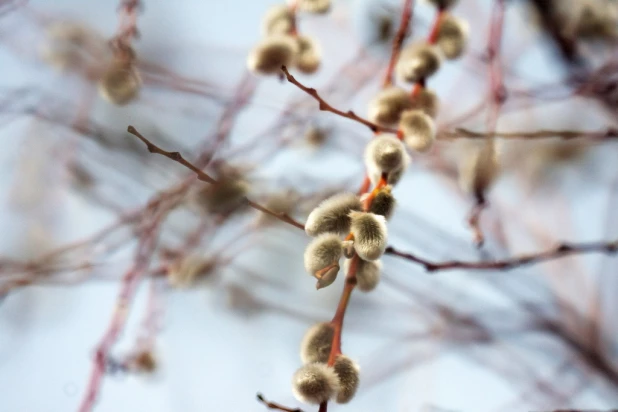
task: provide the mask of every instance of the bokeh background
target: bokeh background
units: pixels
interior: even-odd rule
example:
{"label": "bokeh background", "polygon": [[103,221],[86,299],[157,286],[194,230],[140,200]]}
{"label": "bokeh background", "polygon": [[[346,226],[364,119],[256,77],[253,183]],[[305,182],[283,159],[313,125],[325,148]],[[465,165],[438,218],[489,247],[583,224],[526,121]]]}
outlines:
{"label": "bokeh background", "polygon": [[[126,129],[130,123],[162,147],[194,159],[202,152],[246,170],[251,198],[266,202],[275,194],[287,197],[291,214],[302,222],[316,203],[337,190],[357,190],[363,175],[362,151],[372,134],[361,125],[318,110],[316,102],[286,81],[246,73],[246,54],[260,39],[260,19],[273,0],[181,1],[145,0],[137,21],[140,35],[134,44],[144,84],[137,100],[119,108],[98,97],[96,85],[84,70],[57,71],[45,56],[54,23],[79,22],[105,41],[114,36],[118,23],[116,1],[0,1],[0,189],[2,209],[0,223],[0,411],[59,412],[77,410],[85,394],[95,351],[113,315],[122,278],[133,263],[140,225],[131,219],[97,240],[41,260],[65,245],[89,238],[191,174],[171,160],[151,154]],[[615,293],[618,289],[617,258],[591,253],[509,270],[447,271],[428,274],[422,266],[386,255],[382,280],[374,293],[354,293],[345,324],[342,349],[361,365],[361,387],[350,405],[329,405],[335,411],[522,411],[566,408],[609,409],[618,405],[618,355]],[[201,213],[184,200],[166,217],[150,267],[139,283],[126,326],[111,351],[110,364],[95,406],[95,411],[265,411],[255,399],[256,392],[288,406],[302,406],[291,395],[290,378],[299,365],[298,344],[309,325],[332,318],[343,282],[319,291],[303,268],[302,255],[309,238],[300,230],[280,222],[264,222],[252,209],[224,221]],[[457,167],[472,140],[444,136],[429,155],[413,154],[413,164],[395,191],[399,206],[390,224],[389,244],[431,260],[497,260],[548,249],[561,242],[612,241],[618,228],[616,146],[608,139],[585,135],[574,140],[505,138],[499,141],[502,174],[489,196],[490,206],[481,219],[488,240],[482,250],[475,249],[465,220],[474,201],[457,187]],[[508,1],[501,58],[508,96],[496,129],[521,134],[541,130],[602,131],[615,126],[616,42],[582,42],[580,51],[590,70],[584,75],[565,62],[540,26],[529,1]],[[319,41],[323,55],[322,68],[313,76],[292,73],[339,108],[365,115],[367,103],[377,91],[390,54],[390,41],[376,41],[379,32],[397,28],[400,1],[341,0],[327,16],[299,15],[299,29]],[[437,124],[446,132],[462,127],[483,132],[489,93],[486,48],[492,1],[462,0],[453,12],[470,22],[470,45],[463,59],[448,63],[429,83],[442,100]],[[219,257],[217,268],[198,286],[182,289],[172,287],[159,269],[173,249],[194,256]],[[152,373],[133,373],[116,366],[144,345],[154,352],[159,367]],[[435,10],[421,1],[415,8],[410,37],[425,37]],[[248,99],[233,118],[221,119],[240,98]],[[327,136],[317,145],[310,138],[318,129]]]}

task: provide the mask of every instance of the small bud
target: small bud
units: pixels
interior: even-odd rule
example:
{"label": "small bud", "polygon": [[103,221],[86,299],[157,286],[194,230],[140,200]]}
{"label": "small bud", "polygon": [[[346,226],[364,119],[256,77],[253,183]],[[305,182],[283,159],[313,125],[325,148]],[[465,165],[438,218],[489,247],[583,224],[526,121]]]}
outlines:
{"label": "small bud", "polygon": [[216,259],[193,255],[189,255],[175,261],[170,267],[168,271],[168,281],[172,287],[182,288],[191,286],[206,278],[216,268],[217,264]]}
{"label": "small bud", "polygon": [[457,4],[458,0],[424,0],[428,3],[434,6],[439,9],[445,10],[450,8]]}
{"label": "small bud", "polygon": [[421,152],[427,152],[432,146],[436,137],[436,127],[432,118],[421,110],[410,110],[403,113],[399,125],[399,129],[403,132],[405,144],[411,149]]}
{"label": "small bud", "polygon": [[264,16],[262,22],[262,32],[264,36],[281,35],[286,35],[291,34],[294,28],[295,21],[295,17],[293,12],[288,5],[284,4],[280,5],[271,6]]}
{"label": "small bud", "polygon": [[384,216],[388,220],[392,215],[396,202],[395,198],[392,194],[392,186],[388,185],[381,189],[372,201],[368,211],[377,215]]}
{"label": "small bud", "polygon": [[372,213],[360,212],[353,211],[349,213],[352,220],[351,228],[351,232],[354,236],[354,247],[356,252],[361,259],[370,261],[379,259],[382,255],[386,247],[387,235],[386,221],[384,216],[378,216]]}
{"label": "small bud", "polygon": [[331,0],[298,0],[298,6],[300,10],[311,13],[319,14],[323,14],[329,12],[331,5]]}
{"label": "small bud", "polygon": [[300,355],[301,359],[304,364],[317,362],[326,363],[328,360],[332,346],[332,342],[334,335],[334,328],[331,323],[323,322],[312,326],[305,334],[301,342],[301,346]]}
{"label": "small bud", "polygon": [[144,350],[135,355],[131,361],[130,365],[135,371],[149,374],[154,372],[157,368],[158,364],[157,360],[152,351]]}
{"label": "small bud", "polygon": [[498,175],[499,169],[494,140],[492,139],[486,141],[483,147],[472,152],[460,166],[460,185],[462,189],[474,195],[479,200],[483,199],[486,192],[493,183]]}
{"label": "small bud", "polygon": [[447,59],[455,59],[460,57],[463,53],[468,39],[469,27],[468,23],[464,20],[446,13],[442,19],[441,19],[436,43],[439,48]]}
{"label": "small bud", "polygon": [[368,117],[370,121],[386,127],[393,126],[399,121],[402,112],[412,107],[412,101],[408,92],[401,88],[392,86],[380,91],[376,97],[372,99],[369,105],[369,112]]}
{"label": "small bud", "polygon": [[300,35],[296,37],[298,51],[295,60],[295,65],[297,69],[303,73],[310,74],[315,73],[319,67],[321,62],[321,58],[319,49],[316,43],[310,37]]}
{"label": "small bud", "polygon": [[136,98],[140,90],[142,81],[140,76],[133,64],[125,62],[114,62],[106,69],[98,83],[98,88],[100,96],[111,103],[119,106],[124,105]]}
{"label": "small bud", "polygon": [[340,237],[333,233],[323,233],[311,241],[305,250],[305,270],[318,279],[318,289],[328,286],[335,281],[340,268],[337,264],[343,253],[343,246]]}
{"label": "small bud", "polygon": [[362,205],[357,195],[350,193],[339,193],[325,200],[310,213],[305,224],[305,231],[310,236],[316,236],[322,233],[329,232],[335,233],[343,235],[348,233],[350,228],[351,220],[349,216],[350,211],[356,210],[358,211],[362,210]]}
{"label": "small bud", "polygon": [[323,146],[326,142],[330,136],[330,130],[324,126],[311,125],[306,128],[304,138],[308,145],[317,148]]}
{"label": "small bud", "polygon": [[[381,276],[382,264],[380,260],[366,261],[361,259],[357,262],[356,271],[357,288],[364,292],[369,292],[375,289],[380,280]],[[346,273],[348,272],[351,260],[347,259],[344,263],[344,269]]]}
{"label": "small bud", "polygon": [[339,380],[333,368],[321,363],[310,363],[297,370],[293,377],[293,393],[298,400],[305,403],[318,404],[327,401],[339,391]]}
{"label": "small bud", "polygon": [[388,173],[392,171],[400,169],[404,165],[407,154],[401,141],[392,135],[385,134],[381,134],[370,141],[366,147],[365,154],[365,159],[366,167],[371,170],[377,170],[381,173]]}
{"label": "small bud", "polygon": [[348,403],[354,396],[357,390],[359,383],[359,375],[360,369],[357,363],[345,355],[339,355],[336,359],[333,368],[339,380],[339,389],[336,396],[336,402],[341,404]]}
{"label": "small bud", "polygon": [[435,118],[438,112],[439,108],[439,100],[437,96],[433,91],[423,87],[411,100],[412,102],[410,109],[416,109],[422,111],[431,117]]}
{"label": "small bud", "polygon": [[415,43],[408,46],[401,51],[396,67],[396,71],[397,75],[401,81],[412,83],[423,80],[435,74],[440,67],[441,62],[440,57],[435,48],[425,43]]}
{"label": "small bud", "polygon": [[298,50],[296,41],[291,36],[274,36],[266,39],[257,45],[250,53],[247,60],[248,69],[256,73],[265,74],[274,74],[280,72],[281,66],[291,66],[294,62],[294,58]]}

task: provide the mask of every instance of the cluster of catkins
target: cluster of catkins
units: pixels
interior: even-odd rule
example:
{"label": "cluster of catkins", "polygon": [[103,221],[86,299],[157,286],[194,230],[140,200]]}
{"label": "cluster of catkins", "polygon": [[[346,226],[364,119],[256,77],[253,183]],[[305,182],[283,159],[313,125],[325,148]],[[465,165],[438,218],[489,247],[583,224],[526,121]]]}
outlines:
{"label": "cluster of catkins", "polygon": [[347,403],[353,398],[357,390],[359,382],[359,367],[357,363],[347,356],[342,354],[337,355],[332,366],[328,365],[335,330],[331,323],[319,323],[309,329],[302,340],[300,353],[301,359],[304,364],[293,376],[293,391],[298,400],[307,403],[318,404],[333,399],[338,403]]}
{"label": "cluster of catkins", "polygon": [[311,37],[299,34],[296,25],[296,17],[297,9],[307,12],[321,14],[329,12],[331,4],[331,0],[298,0],[297,6],[293,6],[284,4],[271,7],[264,16],[262,22],[262,28],[263,40],[254,47],[248,56],[247,63],[249,69],[253,72],[263,74],[275,74],[280,72],[281,66],[294,67],[304,73],[310,74],[316,72],[321,62],[321,54],[318,45]]}
{"label": "cluster of catkins", "polygon": [[[391,86],[381,90],[370,103],[368,116],[371,121],[381,126],[398,128],[406,144],[410,149],[421,152],[425,152],[431,148],[436,136],[436,128],[434,120],[437,114],[439,103],[437,95],[431,90],[423,87],[412,96],[410,92],[401,87]],[[465,21],[452,15],[447,9],[453,6],[456,1],[445,1],[433,0],[430,2],[442,11],[435,42],[431,44],[426,41],[416,41],[403,48],[399,56],[395,69],[398,80],[406,83],[423,85],[426,80],[437,72],[443,59],[456,59],[462,55],[468,38],[468,26]]]}

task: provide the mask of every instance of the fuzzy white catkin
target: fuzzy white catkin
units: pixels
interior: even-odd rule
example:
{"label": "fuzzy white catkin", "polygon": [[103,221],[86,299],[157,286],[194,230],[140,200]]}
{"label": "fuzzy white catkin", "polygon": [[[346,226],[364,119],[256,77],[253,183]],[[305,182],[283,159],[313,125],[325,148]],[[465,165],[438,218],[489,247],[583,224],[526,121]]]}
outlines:
{"label": "fuzzy white catkin", "polygon": [[253,72],[263,74],[274,74],[280,72],[281,66],[289,66],[293,64],[295,56],[298,50],[298,46],[295,40],[290,36],[282,36],[269,37],[258,44],[250,52],[247,59],[247,67]]}
{"label": "fuzzy white catkin", "polygon": [[411,100],[410,110],[421,110],[428,115],[433,118],[435,118],[438,112],[439,108],[439,101],[438,97],[435,92],[429,89],[423,87]]}
{"label": "fuzzy white catkin", "polygon": [[[380,260],[369,261],[359,260],[356,267],[356,272],[357,288],[364,292],[369,292],[375,289],[379,282],[381,277],[382,265]],[[344,264],[344,269],[346,273],[348,272],[351,260],[347,259]]]}
{"label": "fuzzy white catkin", "polygon": [[396,204],[396,200],[392,193],[392,186],[388,185],[379,191],[372,201],[368,211],[377,215],[384,216],[388,220],[392,215],[394,208]]}
{"label": "fuzzy white catkin", "polygon": [[304,364],[317,362],[326,363],[328,360],[332,346],[332,341],[335,333],[333,325],[327,322],[322,322],[311,327],[305,334],[301,342],[300,356],[301,360]]}
{"label": "fuzzy white catkin", "polygon": [[312,13],[319,14],[323,14],[329,12],[331,5],[331,0],[298,0],[298,6],[300,10]]}
{"label": "fuzzy white catkin", "polygon": [[121,106],[127,104],[136,98],[140,91],[142,82],[138,71],[132,64],[123,62],[114,62],[104,72],[98,83],[98,88],[100,96],[112,104]]}
{"label": "fuzzy white catkin", "polygon": [[399,87],[392,86],[382,90],[369,102],[368,109],[368,117],[370,121],[386,127],[393,126],[399,121],[400,116],[403,111],[412,107],[412,103],[409,92]]}
{"label": "fuzzy white catkin", "polygon": [[[398,183],[410,164],[410,158],[407,154],[404,158],[404,164],[400,168],[388,173],[386,181],[388,185],[394,186]],[[369,177],[371,182],[374,186],[380,181],[382,174],[379,168],[373,167],[369,167],[367,171]]]}
{"label": "fuzzy white catkin", "polygon": [[479,200],[483,199],[486,191],[488,190],[498,176],[499,168],[497,155],[495,147],[495,141],[491,139],[485,142],[482,147],[469,153],[468,155],[460,165],[459,176],[460,187],[473,195]]}
{"label": "fuzzy white catkin", "polygon": [[314,40],[307,36],[300,35],[296,37],[298,51],[295,57],[295,67],[300,71],[306,74],[311,74],[317,71],[321,62],[321,53],[317,44]]}
{"label": "fuzzy white catkin", "polygon": [[370,261],[379,259],[383,254],[386,247],[387,237],[387,232],[386,221],[384,217],[376,215],[372,213],[360,212],[349,212],[352,222],[350,231],[354,236],[354,247],[356,252],[361,259]]}
{"label": "fuzzy white catkin", "polygon": [[[312,275],[317,277],[317,272],[322,270],[334,264],[338,263],[343,253],[343,247],[341,239],[336,234],[330,233],[323,233],[311,241],[305,250],[304,259],[305,270]],[[318,289],[324,287],[329,286],[334,281],[339,270],[338,265],[325,272],[320,279],[318,277]]]}
{"label": "fuzzy white catkin", "polygon": [[340,390],[339,381],[334,369],[322,363],[311,363],[303,366],[297,370],[292,379],[292,387],[294,395],[299,401],[312,404],[319,404],[332,398]]}
{"label": "fuzzy white catkin", "polygon": [[468,23],[464,20],[449,14],[445,14],[440,22],[436,44],[443,54],[448,59],[455,59],[460,57],[465,49],[468,37],[469,29]]}
{"label": "fuzzy white catkin", "polygon": [[401,81],[412,83],[428,78],[437,72],[441,63],[439,55],[434,47],[424,42],[417,42],[408,46],[401,51],[395,70],[398,77]]}
{"label": "fuzzy white catkin", "polygon": [[436,127],[432,118],[421,110],[410,110],[403,113],[399,124],[399,128],[402,132],[404,136],[404,142],[410,149],[421,152],[427,152],[432,146],[436,137]]}
{"label": "fuzzy white catkin", "polygon": [[339,355],[336,359],[333,368],[339,380],[339,389],[335,399],[337,403],[344,404],[349,402],[354,396],[358,388],[360,377],[359,379],[360,369],[357,363],[350,358],[344,355]]}
{"label": "fuzzy white catkin", "polygon": [[325,200],[310,213],[305,224],[305,231],[310,236],[316,236],[322,233],[329,232],[340,234],[347,234],[349,231],[351,220],[349,216],[350,211],[363,209],[359,198],[355,194],[349,193],[339,193]]}
{"label": "fuzzy white catkin", "polygon": [[264,36],[291,34],[294,27],[294,14],[287,4],[283,4],[270,7],[262,19],[262,32]]}
{"label": "fuzzy white catkin", "polygon": [[382,173],[388,173],[392,171],[400,169],[404,165],[406,156],[405,148],[400,140],[394,136],[389,134],[381,134],[370,141],[367,145],[365,151],[365,163],[367,168],[373,170],[378,170]]}

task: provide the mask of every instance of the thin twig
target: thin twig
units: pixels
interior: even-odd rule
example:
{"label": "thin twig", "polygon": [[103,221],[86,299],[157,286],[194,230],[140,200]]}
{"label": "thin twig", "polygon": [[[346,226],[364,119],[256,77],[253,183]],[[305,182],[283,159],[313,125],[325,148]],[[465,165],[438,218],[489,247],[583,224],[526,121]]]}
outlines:
{"label": "thin twig", "polygon": [[391,246],[387,247],[385,253],[395,256],[420,264],[429,272],[435,272],[449,270],[465,269],[484,270],[495,270],[508,271],[525,266],[544,262],[557,259],[571,255],[594,253],[616,254],[618,251],[618,240],[608,242],[562,243],[551,249],[545,251],[523,255],[502,260],[476,262],[455,260],[440,262],[433,262],[410,253],[402,252]]}
{"label": "thin twig", "polygon": [[531,139],[560,138],[566,140],[581,138],[598,139],[600,140],[605,139],[618,138],[618,128],[609,127],[604,130],[594,131],[556,130],[542,130],[523,132],[510,132],[488,131],[484,132],[474,131],[464,128],[457,128],[453,131],[444,131],[439,134],[445,139],[466,138],[480,139],[492,137],[515,139]]}
{"label": "thin twig", "polygon": [[335,108],[323,99],[318,93],[316,89],[308,87],[299,82],[295,77],[291,75],[285,66],[282,66],[281,69],[287,80],[289,82],[314,98],[319,103],[319,110],[333,113],[342,117],[347,118],[362,124],[369,128],[373,132],[384,132],[397,133],[396,129],[380,126],[355,114],[354,112],[350,110],[346,112]]}
{"label": "thin twig", "polygon": [[257,400],[268,408],[285,412],[304,412],[304,411],[298,408],[291,408],[266,400],[262,394],[257,392],[256,396]]}
{"label": "thin twig", "polygon": [[[145,143],[149,152],[162,155],[171,159],[181,164],[195,173],[197,177],[197,179],[211,184],[217,183],[217,181],[185,159],[179,152],[170,152],[162,149],[150,141],[140,133],[132,126],[128,126],[127,131],[135,136]],[[257,210],[272,216],[299,229],[304,230],[304,225],[294,219],[286,213],[275,212],[245,197],[245,203],[249,206]]]}
{"label": "thin twig", "polygon": [[393,71],[398,58],[412,17],[413,5],[413,0],[404,0],[403,10],[402,10],[400,26],[393,40],[391,56],[384,77],[382,86],[385,88],[391,86],[393,82]]}

